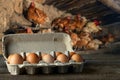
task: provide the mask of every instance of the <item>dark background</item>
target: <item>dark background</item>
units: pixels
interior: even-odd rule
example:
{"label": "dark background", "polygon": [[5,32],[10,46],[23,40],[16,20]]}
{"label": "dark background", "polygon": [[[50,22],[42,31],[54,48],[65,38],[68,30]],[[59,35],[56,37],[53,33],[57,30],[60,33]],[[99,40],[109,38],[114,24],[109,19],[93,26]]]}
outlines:
{"label": "dark background", "polygon": [[116,22],[120,22],[120,14],[119,14],[113,10],[107,7],[107,6],[96,0],[46,0],[45,4],[51,5],[51,4],[58,8],[58,9],[71,13],[75,15],[76,14],[80,14],[87,17],[89,19],[96,19],[101,20],[103,25],[111,24]]}

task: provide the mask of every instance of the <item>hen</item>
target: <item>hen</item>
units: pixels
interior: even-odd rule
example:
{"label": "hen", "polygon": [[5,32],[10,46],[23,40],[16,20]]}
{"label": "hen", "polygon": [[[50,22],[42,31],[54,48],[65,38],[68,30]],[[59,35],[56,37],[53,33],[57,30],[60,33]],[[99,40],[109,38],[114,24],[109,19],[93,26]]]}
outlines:
{"label": "hen", "polygon": [[32,1],[28,9],[27,15],[28,21],[29,19],[32,23],[37,24],[44,24],[46,21],[48,19],[46,14],[41,10],[35,7],[35,3],[33,2]]}
{"label": "hen", "polygon": [[109,33],[109,34],[102,37],[101,41],[106,45],[109,43],[114,42],[115,38],[115,35]]}
{"label": "hen", "polygon": [[90,34],[88,33],[82,32],[78,35],[80,39],[81,40],[77,41],[76,46],[79,48],[84,49],[86,45],[90,42],[92,38]]}
{"label": "hen", "polygon": [[74,46],[75,46],[78,40],[79,42],[80,39],[76,33],[71,33],[70,35],[72,42],[71,42],[73,47]]}
{"label": "hen", "polygon": [[68,17],[61,18],[57,18],[53,20],[51,24],[54,29],[60,32],[64,32],[69,33],[69,29],[68,26],[70,22],[71,18],[72,17],[66,16]]}
{"label": "hen", "polygon": [[77,15],[75,18],[76,23],[75,27],[76,25],[76,31],[81,31],[87,22],[87,19],[86,18],[81,16],[82,15]]}
{"label": "hen", "polygon": [[95,40],[92,40],[89,42],[85,48],[87,49],[85,50],[98,50],[100,45],[103,43],[99,40],[97,39],[93,39]]}
{"label": "hen", "polygon": [[101,30],[103,29],[99,26],[99,24],[96,20],[93,22],[88,22],[86,26],[86,27],[83,28],[84,33],[85,32],[92,33],[96,33],[100,31]]}
{"label": "hen", "polygon": [[60,23],[62,19],[61,18],[57,18],[53,20],[51,24],[52,27],[58,28],[58,24]]}
{"label": "hen", "polygon": [[68,26],[71,31],[75,31],[80,32],[83,28],[87,21],[87,19],[86,18],[79,15],[76,15],[74,19],[70,20],[72,21],[68,24]]}

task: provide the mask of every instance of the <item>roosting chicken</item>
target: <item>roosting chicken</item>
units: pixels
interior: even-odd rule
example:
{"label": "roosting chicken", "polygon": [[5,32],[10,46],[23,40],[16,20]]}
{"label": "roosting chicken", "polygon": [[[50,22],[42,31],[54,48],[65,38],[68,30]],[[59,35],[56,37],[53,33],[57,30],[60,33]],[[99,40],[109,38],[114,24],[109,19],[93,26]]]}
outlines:
{"label": "roosting chicken", "polygon": [[87,19],[86,18],[79,15],[77,15],[73,18],[72,18],[69,16],[61,18],[57,18],[54,20],[53,21],[51,25],[59,31],[64,32],[66,32],[67,29],[69,32],[75,31],[79,31],[80,32],[87,22]]}
{"label": "roosting chicken", "polygon": [[87,44],[85,48],[87,49],[85,50],[98,50],[100,45],[103,43],[99,40],[97,39],[93,39],[95,40],[92,40]]}
{"label": "roosting chicken", "polygon": [[109,33],[108,35],[103,36],[101,40],[105,45],[114,41],[115,40],[115,36]]}
{"label": "roosting chicken", "polygon": [[77,48],[81,49],[85,49],[86,45],[90,42],[92,38],[90,34],[89,33],[81,32],[79,35],[80,40],[78,41],[77,42],[75,46],[77,46]]}
{"label": "roosting chicken", "polygon": [[68,17],[61,18],[57,18],[51,22],[53,23],[51,24],[54,29],[61,32],[67,32],[69,23],[70,23],[71,17],[67,16]]}
{"label": "roosting chicken", "polygon": [[92,39],[93,38],[91,34],[86,32],[82,32],[79,34],[78,35],[80,39],[87,38]]}
{"label": "roosting chicken", "polygon": [[86,27],[83,28],[84,33],[85,32],[92,33],[96,33],[100,31],[101,30],[103,29],[99,26],[99,22],[96,21],[96,20],[93,22],[88,22],[86,26]]}
{"label": "roosting chicken", "polygon": [[48,18],[46,14],[41,10],[35,7],[35,3],[33,2],[32,1],[28,9],[27,16],[28,20],[29,20],[33,23],[37,25],[44,24],[47,20]]}
{"label": "roosting chicken", "polygon": [[62,19],[61,18],[57,18],[53,20],[51,24],[51,26],[55,28],[56,30],[58,27],[58,25]]}
{"label": "roosting chicken", "polygon": [[71,33],[70,35],[72,42],[72,46],[75,46],[77,42],[77,41],[81,40],[80,39],[76,33]]}
{"label": "roosting chicken", "polygon": [[81,16],[82,15],[77,15],[75,18],[75,22],[76,22],[75,26],[75,30],[79,32],[81,31],[87,22],[87,19],[86,18]]}
{"label": "roosting chicken", "polygon": [[[75,50],[95,50],[99,49],[100,45],[110,43],[113,41],[114,41],[114,36],[110,34],[107,36],[103,37],[99,39],[98,40],[99,36],[101,36],[104,29],[103,30],[100,26],[100,21],[96,20],[88,22],[88,20],[84,17],[80,15],[75,15],[73,18],[72,16],[70,17],[71,16],[65,17],[61,17],[60,19],[60,17],[53,20],[52,24],[51,24],[54,29],[55,27],[55,31],[62,32],[66,33],[70,35],[72,41],[72,45]],[[94,34],[96,35],[93,35]]]}
{"label": "roosting chicken", "polygon": [[80,40],[76,42],[75,48],[80,49],[85,49],[85,46],[88,44],[89,40],[85,39],[80,39]]}
{"label": "roosting chicken", "polygon": [[69,23],[71,18],[68,16],[64,18],[63,18],[58,25],[59,26],[62,28],[66,27]]}

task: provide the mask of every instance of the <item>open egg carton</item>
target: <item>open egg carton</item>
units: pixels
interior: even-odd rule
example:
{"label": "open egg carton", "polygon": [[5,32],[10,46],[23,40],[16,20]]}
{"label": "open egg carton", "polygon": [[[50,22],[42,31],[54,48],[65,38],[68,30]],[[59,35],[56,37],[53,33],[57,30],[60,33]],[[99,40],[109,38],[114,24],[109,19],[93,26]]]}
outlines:
{"label": "open egg carton", "polygon": [[69,52],[73,52],[73,50],[71,44],[71,39],[69,35],[64,33],[47,33],[45,34],[18,34],[6,35],[2,38],[3,44],[3,56],[5,57],[6,61],[5,61],[9,72],[10,72],[11,75],[17,75],[26,73],[29,74],[43,73],[47,74],[56,72],[59,73],[66,73],[70,71],[75,72],[82,72],[84,62],[74,62],[73,60],[69,59],[69,61],[65,63],[60,62],[55,59],[53,63],[47,63],[42,60],[41,60],[36,64],[31,64],[25,60],[23,63],[24,64],[9,64],[7,60],[8,56],[11,54],[16,53],[20,54],[23,58],[26,57],[27,53],[31,52],[35,52],[38,56],[42,56],[41,55],[42,52],[47,53],[56,58],[55,53],[55,52],[59,51],[63,53],[69,58]]}

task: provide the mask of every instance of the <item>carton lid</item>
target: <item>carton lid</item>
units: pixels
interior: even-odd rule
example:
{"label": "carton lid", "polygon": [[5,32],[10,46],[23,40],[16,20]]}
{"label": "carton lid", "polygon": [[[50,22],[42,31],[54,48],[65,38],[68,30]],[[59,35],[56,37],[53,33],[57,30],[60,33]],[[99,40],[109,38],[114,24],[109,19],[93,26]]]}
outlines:
{"label": "carton lid", "polygon": [[39,51],[45,53],[50,53],[52,51],[59,51],[63,52],[68,51],[73,51],[71,43],[71,39],[69,35],[64,33],[47,33],[43,34],[18,34],[6,35],[2,38],[3,48],[3,55],[6,57],[8,57],[8,55],[14,53],[29,52],[35,52]]}

